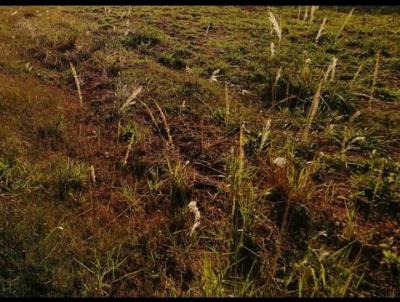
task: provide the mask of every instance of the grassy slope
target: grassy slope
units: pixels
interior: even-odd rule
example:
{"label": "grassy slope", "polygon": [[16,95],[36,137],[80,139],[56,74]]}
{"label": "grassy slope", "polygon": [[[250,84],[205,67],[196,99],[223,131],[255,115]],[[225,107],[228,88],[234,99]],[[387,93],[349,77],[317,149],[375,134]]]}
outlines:
{"label": "grassy slope", "polygon": [[[0,295],[249,295],[386,296],[399,295],[399,193],[400,187],[399,22],[398,13],[376,14],[357,8],[336,44],[335,37],[348,12],[321,6],[313,22],[303,21],[304,7],[298,20],[298,7],[271,8],[283,28],[280,47],[268,21],[268,9],[264,7],[152,7],[112,8],[108,12],[102,7],[4,8],[0,8],[0,77],[2,85],[0,92]],[[308,142],[301,139],[311,101],[322,75],[333,56],[338,58],[335,79],[324,87],[318,113],[313,123]],[[143,86],[138,102],[122,114],[117,110],[138,85]],[[196,200],[201,214],[200,227],[189,237],[194,218],[187,206],[190,200]],[[377,50],[382,54],[371,109],[368,104]],[[84,106],[80,107],[69,62],[75,65],[81,81]],[[271,119],[271,129],[265,148],[260,148],[260,134],[267,119]],[[318,46],[313,42],[324,16],[329,18]],[[224,81],[228,82],[230,113],[226,115]],[[126,166],[122,164],[131,138],[133,143]],[[220,68],[218,82],[209,82],[211,74]],[[287,159],[283,168],[273,162],[279,156]],[[354,84],[349,84],[361,63],[362,69]],[[277,53],[271,59],[270,44],[273,40]],[[348,120],[359,109],[360,114],[351,125]],[[166,125],[154,101],[159,105],[166,118]],[[90,177],[91,165],[95,172],[96,183]],[[168,127],[174,143],[168,145]],[[277,70],[281,67],[281,77],[276,81]],[[241,123],[246,126],[240,136]]]}

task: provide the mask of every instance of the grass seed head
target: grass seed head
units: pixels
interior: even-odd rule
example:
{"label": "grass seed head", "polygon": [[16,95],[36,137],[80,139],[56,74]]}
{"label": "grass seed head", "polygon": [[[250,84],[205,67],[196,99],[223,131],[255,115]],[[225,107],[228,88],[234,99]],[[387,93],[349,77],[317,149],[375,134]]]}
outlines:
{"label": "grass seed head", "polygon": [[319,39],[322,35],[324,28],[324,27],[326,23],[327,19],[326,16],[323,20],[323,22],[322,22],[316,37],[315,44],[318,44],[318,41]]}
{"label": "grass seed head", "polygon": [[70,61],[70,67],[72,71],[72,72],[75,82],[78,92],[79,99],[80,101],[80,105],[83,106],[83,101],[81,91],[79,79],[75,68],[73,64]]}
{"label": "grass seed head", "polygon": [[281,42],[282,34],[282,33],[281,29],[277,20],[271,11],[270,13],[269,11],[269,19],[276,34],[279,40],[279,44]]}
{"label": "grass seed head", "polygon": [[196,201],[191,201],[188,205],[189,211],[195,215],[195,220],[190,232],[190,235],[191,237],[197,227],[200,225],[201,214],[197,206],[197,205]]}

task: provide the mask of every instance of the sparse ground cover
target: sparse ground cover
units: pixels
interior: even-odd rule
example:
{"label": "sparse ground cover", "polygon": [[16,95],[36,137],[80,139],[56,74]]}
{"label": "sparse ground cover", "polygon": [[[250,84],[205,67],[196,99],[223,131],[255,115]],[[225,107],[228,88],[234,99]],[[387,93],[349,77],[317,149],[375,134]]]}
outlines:
{"label": "sparse ground cover", "polygon": [[399,217],[400,189],[400,64],[399,9],[311,7],[86,7],[0,7],[0,296],[399,296],[400,238]]}

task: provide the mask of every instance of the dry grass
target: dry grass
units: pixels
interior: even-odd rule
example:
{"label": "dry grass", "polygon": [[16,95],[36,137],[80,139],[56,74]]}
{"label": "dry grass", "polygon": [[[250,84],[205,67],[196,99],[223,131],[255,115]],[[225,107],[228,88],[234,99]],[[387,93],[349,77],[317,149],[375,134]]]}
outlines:
{"label": "dry grass", "polygon": [[158,110],[159,111],[163,121],[164,127],[166,131],[169,143],[171,147],[175,147],[174,146],[173,140],[171,135],[169,126],[165,115],[163,111],[156,101],[155,104]]}
{"label": "dry grass", "polygon": [[376,55],[375,65],[374,70],[373,77],[370,94],[369,101],[369,108],[372,109],[372,101],[375,90],[376,80],[377,82],[378,73],[379,69],[381,52],[379,50]]}
{"label": "dry grass", "polygon": [[142,91],[142,86],[140,86],[133,91],[133,92],[127,99],[120,108],[119,111],[121,114],[125,112],[128,108],[129,107],[133,106],[136,102],[134,101]]}
{"label": "dry grass", "polygon": [[129,155],[132,149],[134,143],[136,139],[135,135],[132,135],[129,142],[125,156],[123,162],[123,166],[126,166],[128,161]]}
{"label": "dry grass", "polygon": [[331,70],[331,76],[330,81],[334,81],[336,72],[336,68],[338,59],[335,56],[332,61]]}
{"label": "dry grass", "polygon": [[346,17],[338,31],[335,37],[335,44],[337,40],[342,32],[349,21],[354,11],[354,8],[352,8],[352,9]]}
{"label": "dry grass", "polygon": [[271,57],[272,59],[275,55],[275,46],[274,42],[271,42],[270,46],[271,52]]}
{"label": "dry grass", "polygon": [[308,16],[309,7],[307,6],[306,6],[304,14],[303,21],[307,21],[306,20]]}
{"label": "dry grass", "polygon": [[72,72],[75,82],[78,93],[79,98],[81,107],[83,106],[83,102],[81,90],[80,86],[80,82],[76,71],[74,66],[70,61],[70,67],[72,71]]}
{"label": "dry grass", "polygon": [[230,108],[231,99],[229,98],[228,91],[227,83],[225,81],[225,118],[226,122],[229,122]]}
{"label": "dry grass", "polygon": [[91,174],[91,179],[94,185],[95,183],[96,185],[96,180],[95,169],[93,165],[90,166]]}
{"label": "dry grass", "polygon": [[364,63],[361,63],[358,68],[352,79],[352,81],[350,83],[350,88],[352,87],[360,74],[363,67]]}
{"label": "dry grass", "polygon": [[272,109],[275,105],[276,97],[276,89],[278,82],[282,75],[282,67],[279,67],[277,70],[273,86],[271,92],[272,90]]}
{"label": "dry grass", "polygon": [[325,25],[327,20],[327,16],[326,18],[325,16],[322,22],[318,32],[315,40],[315,44],[318,44],[319,39],[322,35],[324,28]]}
{"label": "dry grass", "polygon": [[331,80],[333,80],[334,79],[335,69],[337,61],[337,58],[334,57],[328,67],[325,73],[318,86],[317,90],[312,99],[312,101],[310,109],[307,117],[305,131],[304,129],[303,136],[303,140],[306,141],[308,140],[308,136],[311,125],[315,118],[317,113],[320,101],[321,93],[324,85],[327,81],[330,73],[331,75]]}
{"label": "dry grass", "polygon": [[318,8],[318,6],[311,6],[310,15],[309,24],[311,25],[313,22],[315,15],[315,13]]}
{"label": "dry grass", "polygon": [[278,38],[279,43],[279,47],[280,46],[282,38],[282,32],[278,22],[276,18],[271,11],[270,13],[269,11],[269,20],[271,23],[272,27],[276,34]]}

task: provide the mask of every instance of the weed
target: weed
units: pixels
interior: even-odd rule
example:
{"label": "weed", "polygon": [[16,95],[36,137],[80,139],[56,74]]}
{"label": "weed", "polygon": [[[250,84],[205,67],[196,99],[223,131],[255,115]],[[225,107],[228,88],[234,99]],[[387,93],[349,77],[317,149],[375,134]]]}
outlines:
{"label": "weed", "polygon": [[370,169],[367,173],[360,175],[353,175],[351,178],[353,188],[356,192],[351,196],[356,202],[367,205],[369,209],[376,207],[383,209],[388,208],[392,208],[392,214],[396,215],[398,212],[398,205],[400,201],[400,179],[398,176],[400,171],[400,167],[399,163],[389,161],[385,159],[372,160]]}
{"label": "weed", "polygon": [[129,123],[123,130],[122,135],[123,139],[127,140],[129,142],[122,166],[126,166],[129,156],[130,153],[134,144],[135,144],[140,140],[142,136],[135,123]]}
{"label": "weed", "polygon": [[343,235],[347,238],[353,239],[356,229],[357,223],[357,210],[355,206],[354,205],[350,206],[346,201],[345,203],[346,211],[347,223],[343,233]]}
{"label": "weed", "polygon": [[62,116],[61,118],[53,123],[52,121],[47,121],[45,122],[49,124],[40,125],[37,130],[37,133],[40,139],[47,139],[51,140],[52,143],[63,142],[65,138],[65,136],[64,132],[66,127],[65,124],[64,119]]}
{"label": "weed", "polygon": [[131,32],[126,35],[122,43],[125,47],[129,48],[146,47],[150,47],[161,43],[166,40],[166,35],[161,31],[157,29],[150,26],[138,28],[135,32],[131,33]]}
{"label": "weed", "polygon": [[128,143],[132,140],[132,136],[134,141],[137,141],[140,135],[138,128],[138,127],[135,122],[130,122],[125,126],[123,127],[120,136],[120,138],[123,142]]}
{"label": "weed", "polygon": [[384,250],[383,253],[385,261],[389,266],[393,268],[393,269],[398,275],[400,272],[400,255],[399,257],[396,253],[389,250]]}
{"label": "weed", "polygon": [[160,64],[161,64],[174,69],[181,70],[185,68],[186,66],[186,62],[176,54],[163,53],[157,60]]}
{"label": "weed", "polygon": [[83,296],[105,296],[110,294],[112,289],[112,285],[117,282],[129,276],[128,275],[120,276],[119,271],[120,267],[124,264],[127,258],[121,259],[120,252],[121,254],[121,246],[108,251],[104,258],[100,257],[94,249],[94,259],[89,266],[86,265],[77,259],[74,258],[75,261],[91,275],[84,283],[83,286]]}
{"label": "weed", "polygon": [[249,271],[250,267],[256,259],[254,256],[256,255],[255,247],[252,241],[251,230],[254,217],[254,209],[260,195],[257,189],[252,183],[252,174],[254,173],[250,167],[247,167],[244,152],[244,134],[242,125],[240,133],[240,144],[238,154],[232,154],[227,160],[227,165],[229,185],[229,199],[232,203],[231,242],[232,263],[234,263],[232,269],[235,274],[242,274]]}
{"label": "weed", "polygon": [[[216,251],[209,252],[211,253],[204,254],[202,264],[202,270],[200,284],[202,294],[207,297],[238,297],[236,296],[245,297],[253,297],[257,295],[257,291],[256,286],[249,274],[243,278],[235,278],[229,277],[229,271],[231,270],[231,266],[226,263],[223,259],[223,255]],[[222,259],[217,263],[212,259]]]}
{"label": "weed", "polygon": [[294,283],[297,285],[297,295],[300,297],[343,297],[351,291],[357,289],[362,280],[363,276],[357,274],[359,260],[359,256],[355,260],[350,260],[351,244],[333,253],[322,246],[317,247],[317,242],[313,241],[317,238],[313,238],[310,242],[307,252],[301,261],[297,262],[293,265],[293,270],[286,282],[287,285]]}
{"label": "weed", "polygon": [[183,163],[179,160],[171,160],[166,155],[165,157],[166,161],[168,170],[167,170],[169,175],[171,179],[170,186],[170,194],[172,206],[174,208],[178,206],[183,206],[187,202],[189,190],[188,175],[188,171],[187,166],[189,162]]}
{"label": "weed", "polygon": [[[127,202],[129,206],[128,206],[127,210],[131,212],[144,214],[144,210],[141,204],[140,203],[140,197],[138,196],[137,187],[137,182],[133,185],[125,184],[122,188],[121,194],[122,196]],[[121,212],[124,213],[125,211]]]}
{"label": "weed", "polygon": [[224,281],[224,272],[217,270],[215,266],[211,260],[214,258],[210,255],[205,255],[203,262],[201,278],[201,289],[204,296],[209,297],[222,297],[226,295],[223,283]]}
{"label": "weed", "polygon": [[160,180],[159,171],[160,170],[156,167],[152,167],[154,168],[149,169],[148,173],[148,177],[146,179],[147,184],[151,192],[155,192],[159,191],[160,188],[163,181]]}
{"label": "weed", "polygon": [[[380,136],[374,135],[374,130],[365,130],[353,125],[349,122],[344,128],[341,132],[338,127],[333,129],[333,137],[336,143],[342,147],[340,152],[342,161],[346,162],[347,155],[346,154],[350,151],[366,151],[375,152],[382,149],[381,146],[382,144]],[[356,112],[353,116],[354,116],[358,113]]]}
{"label": "weed", "polygon": [[0,193],[5,192],[15,191],[22,190],[28,188],[29,184],[28,173],[26,165],[15,160],[4,160],[0,159]]}
{"label": "weed", "polygon": [[63,160],[57,165],[55,173],[56,187],[56,198],[60,200],[64,200],[73,193],[81,191],[87,178],[88,169],[87,169],[86,165],[69,160]]}

